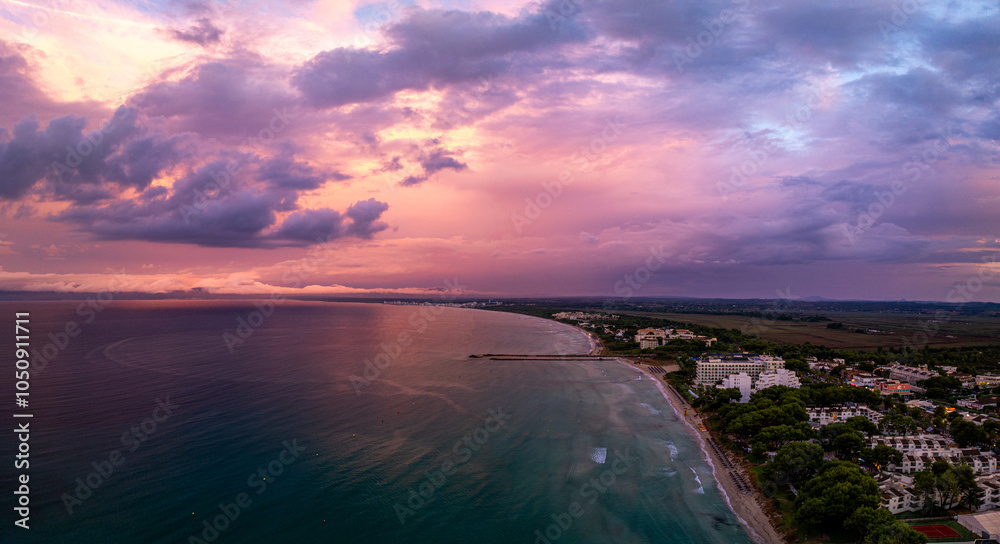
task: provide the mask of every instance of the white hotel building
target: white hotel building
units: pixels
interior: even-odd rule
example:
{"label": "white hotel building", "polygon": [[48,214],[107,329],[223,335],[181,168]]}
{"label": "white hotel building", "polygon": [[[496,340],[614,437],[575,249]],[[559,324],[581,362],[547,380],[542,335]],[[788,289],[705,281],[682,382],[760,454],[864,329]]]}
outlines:
{"label": "white hotel building", "polygon": [[940,375],[936,372],[920,368],[906,366],[898,364],[894,364],[886,368],[889,370],[889,378],[916,385],[918,381],[924,380],[938,376]]}
{"label": "white hotel building", "polygon": [[784,362],[782,358],[763,355],[734,354],[723,357],[710,357],[706,360],[698,361],[695,381],[695,385],[713,386],[732,375],[744,373],[750,377],[755,387],[761,373],[775,373],[779,370],[784,370]]}

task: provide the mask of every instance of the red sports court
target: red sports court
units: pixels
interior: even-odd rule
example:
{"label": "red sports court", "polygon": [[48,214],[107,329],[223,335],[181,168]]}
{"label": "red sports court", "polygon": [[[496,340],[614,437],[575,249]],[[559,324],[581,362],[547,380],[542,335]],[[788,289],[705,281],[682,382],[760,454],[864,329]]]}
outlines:
{"label": "red sports court", "polygon": [[921,533],[928,537],[929,539],[948,538],[960,538],[961,535],[953,529],[945,525],[937,524],[933,525],[910,526],[912,529]]}

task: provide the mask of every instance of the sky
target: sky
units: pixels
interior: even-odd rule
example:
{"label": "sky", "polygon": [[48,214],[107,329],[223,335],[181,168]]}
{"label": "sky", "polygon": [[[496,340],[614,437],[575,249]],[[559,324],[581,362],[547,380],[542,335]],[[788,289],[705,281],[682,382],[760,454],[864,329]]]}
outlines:
{"label": "sky", "polygon": [[213,293],[359,294],[374,293],[432,294],[458,287],[469,296],[595,295],[1000,301],[1000,9],[996,2],[699,0],[405,1],[376,2],[306,1],[268,2],[0,0],[0,290],[169,292],[197,288]]}

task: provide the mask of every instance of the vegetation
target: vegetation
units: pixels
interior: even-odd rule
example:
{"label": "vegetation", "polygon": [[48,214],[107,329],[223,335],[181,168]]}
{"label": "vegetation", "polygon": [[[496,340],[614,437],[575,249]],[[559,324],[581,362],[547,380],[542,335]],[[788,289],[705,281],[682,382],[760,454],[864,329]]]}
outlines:
{"label": "vegetation", "polygon": [[[942,366],[952,366],[967,374],[997,373],[1000,359],[1000,306],[926,305],[903,303],[858,303],[850,313],[843,310],[853,303],[835,303],[841,309],[833,311],[828,304],[771,306],[736,303],[727,309],[717,301],[623,301],[598,306],[592,301],[580,301],[555,308],[531,305],[496,308],[547,317],[559,311],[613,312],[617,317],[593,318],[585,326],[611,353],[643,357],[652,362],[673,362],[679,369],[664,376],[703,414],[703,419],[722,444],[741,449],[755,468],[751,469],[783,519],[782,525],[808,538],[824,534],[834,542],[859,542],[867,544],[922,543],[928,540],[879,506],[881,498],[871,473],[902,462],[904,454],[886,445],[869,446],[872,435],[912,435],[932,425],[948,432],[959,446],[990,447],[1000,441],[1000,423],[991,420],[980,426],[939,405],[933,414],[909,407],[896,395],[886,397],[866,388],[844,386],[838,375],[847,365],[870,373],[878,366],[898,362],[938,369],[941,374],[920,383],[928,397],[949,405],[968,394],[959,380],[945,375]],[[702,340],[675,340],[654,349],[640,349],[632,339],[640,328],[682,328],[717,341],[711,351],[765,353],[782,356],[786,367],[799,373],[803,388],[773,387],[754,393],[744,405],[739,390],[692,387],[697,360],[707,349]],[[916,491],[922,495],[927,511],[960,505],[974,510],[984,499],[969,466],[952,466],[942,461],[914,475]],[[865,417],[855,417],[815,429],[808,424],[807,406],[833,406],[847,403],[863,404],[884,414],[877,426]],[[846,364],[825,373],[810,370],[807,358],[829,361],[841,358]],[[914,342],[913,323],[936,323],[924,336],[930,341]],[[875,313],[881,306],[892,307],[893,315]],[[935,348],[935,339],[949,346]],[[962,315],[961,323],[951,317]]]}

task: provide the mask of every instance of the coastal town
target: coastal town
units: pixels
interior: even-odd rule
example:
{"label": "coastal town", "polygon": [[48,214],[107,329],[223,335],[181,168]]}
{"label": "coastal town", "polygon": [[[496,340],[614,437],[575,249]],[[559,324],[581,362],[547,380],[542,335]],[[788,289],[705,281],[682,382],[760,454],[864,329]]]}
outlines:
{"label": "coastal town", "polygon": [[912,363],[904,352],[865,359],[862,352],[830,357],[802,354],[806,350],[784,347],[784,354],[754,350],[707,351],[717,346],[739,347],[738,335],[674,326],[642,326],[650,321],[604,313],[558,312],[550,317],[579,327],[607,346],[603,355],[618,353],[656,379],[663,380],[677,411],[706,442],[706,453],[718,470],[717,478],[735,510],[761,542],[912,542],[1000,542],[1000,474],[997,455],[1000,450],[1000,374],[960,365]]}

